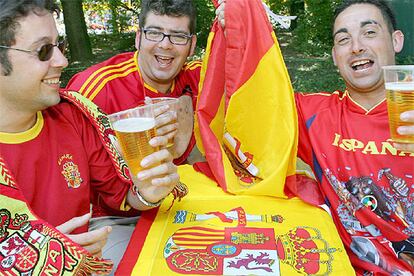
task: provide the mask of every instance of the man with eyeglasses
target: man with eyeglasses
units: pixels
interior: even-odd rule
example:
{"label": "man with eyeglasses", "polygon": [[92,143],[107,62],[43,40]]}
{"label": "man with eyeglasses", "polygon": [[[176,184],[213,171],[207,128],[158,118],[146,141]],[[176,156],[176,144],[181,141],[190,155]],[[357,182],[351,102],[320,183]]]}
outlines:
{"label": "man with eyeglasses", "polygon": [[[141,164],[146,168],[144,177],[138,176],[131,181],[124,170],[124,164],[109,141],[107,134],[111,132],[107,119],[93,104],[77,93],[62,93],[63,99],[59,93],[59,79],[62,71],[67,65],[67,60],[63,54],[64,43],[58,42],[58,34],[52,13],[58,10],[53,0],[0,0],[0,193],[2,197],[10,195],[10,187],[6,187],[8,179],[15,178],[12,195],[19,190],[35,214],[64,233],[91,253],[100,256],[111,229],[107,226],[88,231],[91,200],[99,200],[115,210],[126,210],[130,209],[145,210],[158,206],[160,201],[169,194],[179,179],[171,154],[164,149],[147,156]],[[152,146],[165,146],[167,137],[156,137],[150,141]],[[0,206],[3,215],[11,206],[6,205],[2,199]],[[11,227],[7,221],[1,240],[8,234],[7,227]],[[19,214],[23,220],[25,214]]]}
{"label": "man with eyeglasses", "polygon": [[[106,113],[112,113],[134,107],[144,102],[145,97],[155,98],[160,97],[173,97],[180,98],[181,110],[186,111],[191,120],[182,123],[177,127],[192,130],[193,112],[197,96],[201,65],[200,61],[187,62],[187,58],[193,54],[196,44],[195,26],[196,22],[196,11],[192,0],[174,0],[170,1],[154,0],[146,0],[141,2],[141,10],[135,44],[137,51],[119,54],[103,62],[93,66],[84,71],[77,74],[68,82],[67,89],[77,91],[94,102]],[[175,145],[174,155],[176,164],[184,163],[196,143],[191,131],[187,131]],[[166,133],[172,130],[168,129]]]}
{"label": "man with eyeglasses", "polygon": [[[184,163],[195,145],[195,140],[192,132],[193,126],[193,112],[196,102],[201,65],[200,61],[187,62],[187,58],[193,54],[196,46],[195,26],[196,22],[196,11],[192,0],[173,0],[169,1],[157,0],[143,0],[141,4],[141,11],[139,19],[139,28],[136,34],[135,46],[138,51],[119,54],[105,61],[91,67],[75,75],[69,82],[66,88],[70,90],[77,91],[92,101],[108,114],[132,108],[143,103],[145,98],[170,97],[180,98],[180,109],[186,112],[186,117],[191,118],[177,127],[190,131],[184,131],[184,136],[180,136],[181,143],[175,146],[174,164]],[[104,254],[114,254],[106,251],[111,247],[117,247],[121,257],[127,245],[126,237],[131,235],[138,217],[139,213],[132,211],[127,214],[118,212],[104,205],[93,205],[93,216],[91,228],[102,225],[113,225],[110,241],[103,250]],[[172,130],[168,129],[166,133]]]}

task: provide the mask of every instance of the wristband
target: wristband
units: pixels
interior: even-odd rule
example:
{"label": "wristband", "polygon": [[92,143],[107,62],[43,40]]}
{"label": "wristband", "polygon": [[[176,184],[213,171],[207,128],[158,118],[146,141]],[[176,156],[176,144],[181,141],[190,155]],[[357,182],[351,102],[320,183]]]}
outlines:
{"label": "wristband", "polygon": [[161,199],[157,202],[153,203],[146,200],[144,198],[140,193],[137,187],[134,184],[133,189],[133,191],[136,196],[137,196],[141,203],[148,207],[155,208],[160,206],[164,199],[164,198]]}

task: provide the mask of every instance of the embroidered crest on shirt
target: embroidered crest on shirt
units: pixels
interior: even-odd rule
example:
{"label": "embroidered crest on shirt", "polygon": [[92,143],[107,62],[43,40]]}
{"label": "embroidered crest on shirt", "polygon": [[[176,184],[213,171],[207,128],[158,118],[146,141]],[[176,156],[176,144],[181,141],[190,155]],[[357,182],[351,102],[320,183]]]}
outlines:
{"label": "embroidered crest on shirt", "polygon": [[69,188],[78,188],[83,181],[83,179],[82,179],[77,165],[73,162],[73,158],[71,154],[63,154],[58,161],[59,166],[61,166],[62,170],[61,172],[65,179],[67,183]]}

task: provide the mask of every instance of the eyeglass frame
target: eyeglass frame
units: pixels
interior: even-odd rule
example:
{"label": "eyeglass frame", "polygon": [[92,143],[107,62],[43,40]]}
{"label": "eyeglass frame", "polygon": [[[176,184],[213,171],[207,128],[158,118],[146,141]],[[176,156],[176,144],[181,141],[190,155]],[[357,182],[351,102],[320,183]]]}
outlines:
{"label": "eyeglass frame", "polygon": [[[63,55],[67,46],[67,41],[64,39],[59,41],[55,44],[49,43],[42,45],[39,49],[39,50],[30,50],[18,48],[10,47],[11,46],[0,45],[0,49],[5,49],[14,50],[31,54],[37,56],[39,60],[43,62],[48,61],[50,60],[53,54],[53,52],[50,55],[50,51],[53,51],[55,46],[56,46]],[[41,59],[40,54],[42,50],[41,49],[44,47],[49,47],[47,46],[52,46],[48,52],[47,52],[45,57],[49,57],[45,59]]]}
{"label": "eyeglass frame", "polygon": [[[161,42],[167,37],[170,43],[175,45],[179,45],[182,46],[187,45],[190,40],[194,35],[195,34],[167,34],[163,32],[156,30],[141,28],[141,30],[144,34],[145,39],[152,42],[157,42],[157,43]],[[150,32],[148,31],[156,32],[163,35],[163,36],[160,41],[148,39],[147,36],[147,32]],[[187,40],[185,44],[179,44],[172,42],[171,37],[173,36],[181,36],[186,38]]]}

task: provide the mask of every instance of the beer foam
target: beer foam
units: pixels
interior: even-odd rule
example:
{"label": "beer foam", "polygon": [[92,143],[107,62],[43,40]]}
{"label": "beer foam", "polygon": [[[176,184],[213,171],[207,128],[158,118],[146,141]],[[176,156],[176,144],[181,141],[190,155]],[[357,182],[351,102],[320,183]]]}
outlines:
{"label": "beer foam", "polygon": [[385,86],[386,90],[404,91],[414,91],[414,82],[392,82],[390,83],[385,83]]}
{"label": "beer foam", "polygon": [[155,119],[153,118],[126,118],[128,119],[123,119],[113,123],[113,127],[115,131],[122,132],[140,132],[145,131],[151,129],[155,127]]}

